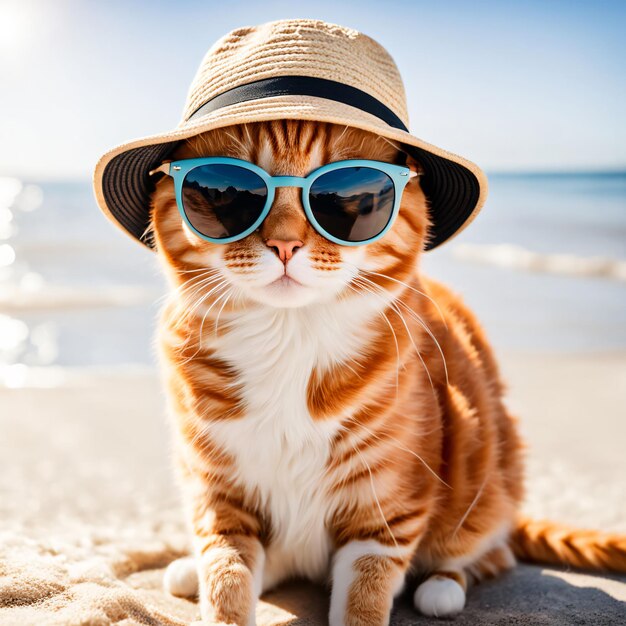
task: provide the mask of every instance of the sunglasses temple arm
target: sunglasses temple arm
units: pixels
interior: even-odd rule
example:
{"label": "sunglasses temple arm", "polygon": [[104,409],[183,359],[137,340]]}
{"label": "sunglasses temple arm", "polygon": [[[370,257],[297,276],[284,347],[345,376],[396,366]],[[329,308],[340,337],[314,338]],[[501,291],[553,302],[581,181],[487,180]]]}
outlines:
{"label": "sunglasses temple arm", "polygon": [[162,164],[156,168],[150,171],[149,170],[149,175],[152,176],[157,173],[162,173],[169,176],[170,174],[170,163],[168,162]]}

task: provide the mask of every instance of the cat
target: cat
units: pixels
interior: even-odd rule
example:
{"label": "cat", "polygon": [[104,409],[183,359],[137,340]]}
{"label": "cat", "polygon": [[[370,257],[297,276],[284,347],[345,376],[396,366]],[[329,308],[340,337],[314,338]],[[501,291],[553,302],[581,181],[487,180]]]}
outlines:
{"label": "cat", "polygon": [[420,273],[420,258],[429,231],[428,202],[420,184],[421,165],[390,140],[355,128],[310,121],[280,120],[237,125],[196,136],[179,143],[171,159],[223,156],[249,160],[273,175],[303,176],[327,162],[356,158],[404,164],[416,173],[404,190],[399,216],[391,229],[378,241],[359,247],[340,246],[320,236],[306,220],[297,188],[278,188],[270,213],[257,231],[234,243],[219,245],[202,240],[184,225],[176,205],[172,178],[159,179],[152,197],[152,232],[160,259],[172,289],[159,321],[158,345],[174,428],[176,462],[196,556],[174,562],[166,572],[165,585],[176,596],[199,596],[202,617],[208,623],[254,624],[257,596],[288,578],[298,576],[331,585],[330,625],[387,625],[393,600],[410,577],[419,581],[413,600],[421,614],[444,617],[463,610],[467,586],[515,566],[514,550],[529,559],[626,570],[626,551],[610,553],[601,534],[586,535],[581,542],[568,542],[551,526],[522,521],[518,513],[524,493],[524,448],[515,419],[503,405],[503,385],[492,349],[476,318],[452,291]]}

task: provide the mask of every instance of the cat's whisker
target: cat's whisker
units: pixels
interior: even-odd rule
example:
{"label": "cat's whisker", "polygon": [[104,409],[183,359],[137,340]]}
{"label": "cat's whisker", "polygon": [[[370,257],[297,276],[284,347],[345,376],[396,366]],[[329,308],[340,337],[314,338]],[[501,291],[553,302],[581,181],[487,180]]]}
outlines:
{"label": "cat's whisker", "polygon": [[[449,384],[448,370],[445,356],[441,347],[433,332],[418,314],[402,300],[399,296],[395,296],[394,302],[404,307],[407,313],[419,324],[423,327],[436,346],[441,356],[446,380],[446,384]],[[363,276],[359,276],[359,279],[366,281],[368,284],[386,294],[390,293],[379,285]]]}
{"label": "cat's whisker", "polygon": [[221,281],[219,284],[213,287],[207,292],[203,294],[189,307],[184,311],[182,313],[177,321],[172,323],[174,328],[178,328],[187,322],[194,315],[198,308],[204,304],[215,292],[219,292],[225,284],[225,281]]}
{"label": "cat's whisker", "polygon": [[451,536],[452,540],[456,536],[458,532],[461,528],[469,515],[471,511],[477,503],[480,498],[487,483],[488,479],[491,476],[487,473],[476,494],[476,495],[472,501],[459,522],[455,528]]}
{"label": "cat's whisker", "polygon": [[401,363],[399,344],[395,330],[393,326],[384,311],[380,311],[379,314],[384,320],[390,329],[394,342],[396,350],[397,359],[396,360],[397,362],[395,370],[396,390],[396,400],[398,399],[399,393],[399,374],[400,368],[407,369]]}
{"label": "cat's whisker", "polygon": [[219,270],[211,269],[202,269],[204,270],[194,271],[189,270],[189,273],[193,273],[193,276],[187,277],[173,290],[173,293],[180,293],[180,291],[185,289],[188,285],[193,284],[197,281],[203,280],[209,278],[213,278],[218,277],[222,274]]}
{"label": "cat's whisker", "polygon": [[[399,318],[405,329],[407,334],[418,357],[422,363],[427,374],[433,393],[435,393],[434,385],[430,373],[420,352],[410,332],[405,320],[397,306],[396,307],[391,301],[388,305],[396,314]],[[375,296],[378,295],[364,283],[361,283],[362,288]],[[382,297],[380,299],[386,302]]]}
{"label": "cat's whisker", "polygon": [[344,127],[341,133],[334,143],[337,145],[341,145],[342,140],[346,134],[348,132],[352,130],[350,126],[346,125],[344,125]]}
{"label": "cat's whisker", "polygon": [[380,140],[381,140],[388,144],[394,148],[399,151],[402,151],[400,145],[396,142],[380,135],[376,138]]}
{"label": "cat's whisker", "polygon": [[[394,423],[393,428],[396,431],[401,431],[409,437],[413,437],[419,433],[419,436],[424,438],[436,431],[440,431],[439,427],[434,428],[427,431],[421,430],[419,420],[414,420],[407,424],[403,423]],[[344,417],[344,422],[348,422],[357,425],[378,440],[384,442],[386,440],[363,425],[354,415]],[[395,445],[398,440],[387,435],[387,440],[391,440],[390,444],[392,448],[405,451],[416,457],[422,463],[426,463],[416,452],[409,449],[405,449]],[[337,471],[337,466],[329,465],[326,469],[324,475],[325,476]],[[449,484],[444,481],[435,473],[437,479],[447,487],[452,488]],[[349,430],[345,423],[342,423],[340,429],[343,433]],[[369,414],[368,409],[362,408],[359,413]],[[382,417],[380,421],[383,422],[387,417]],[[375,421],[374,427],[380,422]],[[432,468],[427,468],[433,473]]]}
{"label": "cat's whisker", "polygon": [[[182,365],[187,363],[196,356],[202,349],[202,337],[203,325],[206,317],[216,302],[215,300],[213,303],[205,313],[201,322],[199,335],[198,346],[195,353],[191,355],[184,361],[179,364]],[[215,292],[219,293],[223,289],[227,287],[226,281],[224,279],[220,284],[213,288],[199,300],[193,308],[194,312],[200,306]],[[183,345],[179,347],[178,353],[181,353],[185,351],[191,339],[191,334]],[[191,311],[187,317],[192,314]]]}
{"label": "cat's whisker", "polygon": [[[419,454],[403,445],[399,440],[388,434],[387,433],[387,438],[400,445],[394,446],[398,449],[403,450],[416,457],[433,476],[445,486],[450,489],[453,488],[435,472],[430,466]],[[385,440],[378,434],[370,429],[360,422],[353,416],[348,418],[371,435],[373,437],[381,441]]]}
{"label": "cat's whisker", "polygon": [[[440,427],[435,427],[427,431],[423,430],[420,416],[418,414],[409,416],[411,421],[407,423],[394,423],[393,428],[396,430],[401,430],[413,437],[417,433],[419,433],[420,437],[427,437],[435,432],[440,432]],[[361,409],[360,413],[367,415],[371,415],[371,410],[365,407]],[[374,420],[373,423],[374,425],[378,424],[378,421]]]}
{"label": "cat's whisker", "polygon": [[[429,300],[437,310],[437,311],[447,331],[448,329],[447,323],[440,306],[433,297],[428,294],[412,286],[405,282],[386,274],[367,269],[362,269],[351,264],[358,274],[365,278],[364,274],[375,276],[389,280]],[[381,289],[385,289],[382,286],[378,285]]]}
{"label": "cat's whisker", "polygon": [[231,289],[227,293],[227,294],[226,298],[223,303],[217,314],[214,325],[214,332],[217,337],[220,316],[226,305],[231,297],[232,293]]}
{"label": "cat's whisker", "polygon": [[177,274],[183,274],[192,273],[207,272],[215,274],[220,273],[219,269],[216,268],[204,267],[197,268],[184,270],[177,269],[175,272]]}
{"label": "cat's whisker", "polygon": [[[391,301],[388,305],[397,315],[404,327],[411,343],[417,355],[423,366],[428,378],[433,393],[436,397],[436,392],[432,378],[427,366],[415,342],[407,324],[399,308]],[[365,284],[360,285],[366,290],[369,288]],[[372,290],[368,291],[373,295],[378,295]],[[381,289],[383,292],[387,293],[386,291]],[[356,278],[362,278],[361,276]]]}
{"label": "cat's whisker", "polygon": [[217,291],[218,291],[224,286],[228,284],[227,279],[222,279],[216,283],[213,282],[203,286],[186,297],[187,300],[193,300],[196,294],[213,285],[209,291],[205,293],[198,299],[192,302],[190,307],[186,309],[185,314],[187,318],[195,316],[197,310],[203,303],[206,299],[206,296],[210,296]]}
{"label": "cat's whisker", "polygon": [[218,272],[207,276],[204,275],[196,276],[182,283],[168,295],[166,296],[173,300],[175,296],[183,297],[188,300],[193,298],[199,291],[219,281],[221,277]]}
{"label": "cat's whisker", "polygon": [[169,290],[157,299],[156,303],[162,304],[164,301],[173,299],[174,296],[183,294],[187,289],[191,289],[206,279],[211,278],[220,272],[213,270],[204,270],[205,274],[199,276],[195,276],[189,279],[184,281],[174,289]]}
{"label": "cat's whisker", "polygon": [[196,310],[206,301],[207,297],[210,297],[225,281],[214,281],[200,286],[191,293],[185,294],[183,302],[187,305],[182,313],[178,323],[179,326],[195,315]]}
{"label": "cat's whisker", "polygon": [[405,311],[418,323],[422,326],[434,343],[441,357],[446,380],[446,384],[449,384],[449,380],[447,362],[442,348],[439,342],[430,328],[419,315],[400,298],[396,298],[396,302],[400,305],[404,307]]}
{"label": "cat's whisker", "polygon": [[382,273],[375,272],[371,270],[367,270],[363,269],[362,273],[373,275],[387,279],[397,283],[426,298],[434,305],[437,310],[440,317],[447,331],[448,329],[447,322],[440,307],[436,301],[430,296],[424,292],[421,291],[403,281]]}
{"label": "cat's whisker", "polygon": [[188,299],[196,293],[198,288],[202,288],[218,282],[225,278],[218,272],[210,275],[201,274],[190,278],[181,283],[174,292],[174,295],[181,297],[185,297]]}
{"label": "cat's whisker", "polygon": [[219,293],[224,289],[228,290],[228,285],[225,280],[225,284],[220,286],[218,293],[218,295],[211,304],[205,312],[203,316],[200,324],[198,344],[198,351],[201,351],[203,347],[203,328],[207,317],[213,308],[224,296],[228,294],[228,291],[224,291],[224,293]]}
{"label": "cat's whisker", "polygon": [[[380,311],[379,314],[385,321],[389,327],[391,331],[394,341],[396,349],[397,358],[397,362],[395,374],[396,384],[396,399],[398,398],[399,390],[399,371],[401,366],[400,359],[400,353],[398,340],[394,328],[385,314],[384,311]],[[359,293],[355,288],[350,285],[347,286],[356,293]]]}
{"label": "cat's whisker", "polygon": [[382,521],[388,532],[396,548],[399,548],[397,541],[387,521],[385,516],[377,494],[375,488],[373,474],[369,465],[359,450],[353,445],[353,449],[358,455],[368,471],[370,479],[370,483],[373,496],[381,516]]}

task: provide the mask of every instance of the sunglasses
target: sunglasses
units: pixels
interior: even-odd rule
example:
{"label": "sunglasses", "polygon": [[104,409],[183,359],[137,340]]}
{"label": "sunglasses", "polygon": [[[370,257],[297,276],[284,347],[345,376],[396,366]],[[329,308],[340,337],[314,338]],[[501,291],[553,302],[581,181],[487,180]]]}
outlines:
{"label": "sunglasses", "polygon": [[300,187],[302,191],[302,203],[308,220],[318,233],[327,239],[340,245],[355,246],[370,243],[382,237],[390,228],[398,213],[402,193],[408,181],[418,174],[404,166],[369,160],[347,160],[330,163],[316,169],[306,177],[288,176],[271,176],[260,167],[247,161],[228,157],[206,157],[168,162],[151,171],[151,175],[159,171],[174,178],[177,205],[184,221],[197,236],[213,243],[229,243],[242,239],[260,227],[270,211],[277,187]]}

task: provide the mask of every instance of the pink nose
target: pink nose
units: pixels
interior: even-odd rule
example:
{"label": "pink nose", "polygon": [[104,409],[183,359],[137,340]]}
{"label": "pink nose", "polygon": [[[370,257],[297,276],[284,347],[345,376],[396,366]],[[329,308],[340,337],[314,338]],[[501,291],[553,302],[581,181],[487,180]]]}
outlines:
{"label": "pink nose", "polygon": [[296,250],[304,245],[301,241],[298,240],[288,241],[276,239],[270,239],[265,242],[267,246],[273,250],[283,263],[285,263],[291,259]]}

